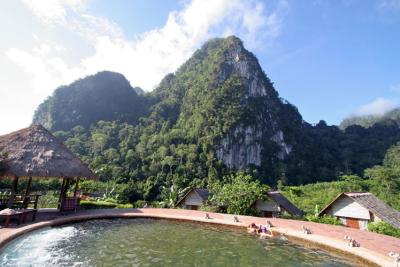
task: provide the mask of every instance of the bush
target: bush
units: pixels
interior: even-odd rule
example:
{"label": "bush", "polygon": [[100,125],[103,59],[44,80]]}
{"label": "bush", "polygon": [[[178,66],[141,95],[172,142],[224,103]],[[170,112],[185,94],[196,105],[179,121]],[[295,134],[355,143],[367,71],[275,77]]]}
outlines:
{"label": "bush", "polygon": [[133,207],[138,208],[143,208],[143,207],[145,203],[145,201],[143,200],[139,200],[135,202],[134,201]]}
{"label": "bush", "polygon": [[80,205],[81,208],[84,209],[99,209],[116,208],[117,206],[117,204],[113,203],[111,203],[103,201],[93,201],[81,200]]}
{"label": "bush", "polygon": [[326,224],[339,225],[343,225],[341,221],[335,217],[326,215],[322,216],[309,215],[305,217],[307,220],[313,222]]}
{"label": "bush", "polygon": [[400,238],[400,229],[396,228],[388,223],[384,222],[385,221],[382,221],[378,222],[373,222],[368,224],[368,229],[369,231],[377,233],[391,236],[395,237]]}
{"label": "bush", "polygon": [[221,212],[221,209],[217,206],[205,203],[200,207],[200,210],[208,212],[214,212],[216,213]]}
{"label": "bush", "polygon": [[118,184],[115,189],[116,189],[116,195],[119,203],[133,203],[138,200],[142,199],[143,196],[140,192],[140,190],[135,183],[131,182],[127,183],[129,184]]}
{"label": "bush", "polygon": [[298,220],[304,220],[305,218],[301,216],[292,215],[287,213],[283,213],[279,215],[279,218],[283,219]]}
{"label": "bush", "polygon": [[116,199],[109,197],[105,198],[101,198],[100,201],[111,203],[116,204],[118,204],[118,201]]}
{"label": "bush", "polygon": [[111,202],[105,201],[95,201],[85,200],[81,200],[80,205],[81,208],[84,209],[98,209],[117,208],[124,209],[129,208],[133,208],[133,205],[131,204],[119,204],[114,202],[116,201]]}
{"label": "bush", "polygon": [[41,195],[38,200],[38,208],[57,208],[58,206],[59,196],[60,192],[54,191],[47,191],[46,193]]}
{"label": "bush", "polygon": [[116,204],[116,208],[121,209],[133,208],[133,205],[131,204]]}
{"label": "bush", "polygon": [[85,193],[93,193],[99,191],[105,191],[108,189],[106,183],[94,181],[92,180],[81,180],[79,186],[81,191]]}
{"label": "bush", "polygon": [[[159,203],[163,203],[164,202],[151,201],[147,201],[148,207],[151,208],[157,208],[164,207]],[[146,201],[144,200],[137,200],[137,201],[133,203],[133,207],[136,208],[143,208]]]}

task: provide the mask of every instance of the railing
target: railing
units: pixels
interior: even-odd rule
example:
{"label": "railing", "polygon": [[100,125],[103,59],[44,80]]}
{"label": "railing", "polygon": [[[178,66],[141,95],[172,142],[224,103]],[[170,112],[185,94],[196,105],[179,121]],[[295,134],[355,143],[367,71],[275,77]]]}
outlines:
{"label": "railing", "polygon": [[[29,205],[33,205],[33,209],[37,209],[38,198],[42,195],[38,194],[32,194],[27,196],[23,195],[15,195],[13,200],[12,203],[12,208],[15,209],[26,209]],[[6,207],[10,204],[10,199],[11,195],[5,194],[0,194],[0,209],[8,208]]]}

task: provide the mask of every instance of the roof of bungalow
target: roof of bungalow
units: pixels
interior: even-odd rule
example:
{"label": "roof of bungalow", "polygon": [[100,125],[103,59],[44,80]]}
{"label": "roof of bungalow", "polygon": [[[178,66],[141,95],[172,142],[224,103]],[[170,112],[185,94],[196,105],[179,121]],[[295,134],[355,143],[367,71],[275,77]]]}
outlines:
{"label": "roof of bungalow", "polygon": [[303,216],[304,214],[304,212],[297,207],[291,202],[281,193],[278,191],[268,191],[267,194],[269,197],[277,203],[290,214],[294,216]]}
{"label": "roof of bungalow", "polygon": [[21,177],[62,177],[70,178],[81,177],[97,179],[97,176],[77,157],[61,142],[41,125],[33,125],[27,128],[1,136],[0,137],[0,156],[4,157],[3,163],[5,167],[0,174],[0,177],[12,177],[16,176]]}
{"label": "roof of bungalow", "polygon": [[193,191],[197,193],[203,201],[207,200],[210,194],[208,190],[204,188],[191,188],[178,202],[176,205],[177,206],[179,206],[184,199]]}
{"label": "roof of bungalow", "polygon": [[387,204],[376,197],[372,194],[368,192],[349,192],[345,193],[341,193],[318,214],[323,215],[332,205],[336,201],[343,196],[347,196],[365,208],[378,217],[382,220],[388,223],[397,228],[400,228],[400,212],[394,209]]}

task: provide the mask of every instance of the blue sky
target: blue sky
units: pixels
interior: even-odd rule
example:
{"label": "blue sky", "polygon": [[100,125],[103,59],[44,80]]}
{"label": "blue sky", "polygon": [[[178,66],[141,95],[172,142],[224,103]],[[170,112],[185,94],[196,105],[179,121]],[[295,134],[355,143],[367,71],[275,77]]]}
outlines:
{"label": "blue sky", "polygon": [[[324,118],[329,124],[338,124],[344,118],[353,114],[378,114],[400,105],[400,0],[214,0],[210,1],[202,0],[175,1],[169,0],[112,0],[27,0],[17,1],[8,0],[0,2],[0,70],[3,74],[0,78],[0,112],[13,115],[0,117],[0,134],[29,125],[35,108],[42,101],[59,85],[67,84],[78,78],[106,69],[123,73],[134,86],[140,86],[148,91],[153,89],[164,75],[175,70],[208,38],[233,34],[242,38],[246,47],[257,56],[263,69],[274,83],[280,95],[298,107],[305,120],[314,123]],[[15,17],[20,17],[19,23],[15,24]]]}

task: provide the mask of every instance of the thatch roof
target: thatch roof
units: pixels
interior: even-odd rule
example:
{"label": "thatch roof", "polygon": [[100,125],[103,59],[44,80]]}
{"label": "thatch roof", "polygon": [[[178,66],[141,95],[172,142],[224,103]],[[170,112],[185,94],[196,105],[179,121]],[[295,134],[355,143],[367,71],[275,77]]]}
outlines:
{"label": "thatch roof", "polygon": [[290,214],[293,216],[303,216],[304,214],[304,212],[297,207],[291,202],[283,195],[278,191],[270,191],[266,193],[269,197],[277,203],[285,210]]}
{"label": "thatch roof", "polygon": [[390,224],[395,227],[400,229],[400,212],[394,209],[376,197],[372,194],[367,192],[351,192],[347,193],[341,193],[318,214],[323,215],[332,205],[335,202],[340,198],[345,196],[350,198],[365,208],[378,217],[382,220]]}
{"label": "thatch roof", "polygon": [[6,135],[0,136],[0,155],[6,155],[5,166],[5,170],[0,175],[0,177],[11,177],[15,176],[22,177],[63,177],[72,178],[76,177],[97,178],[95,174],[78,158],[63,144],[59,141],[41,125],[33,125],[29,127]]}

